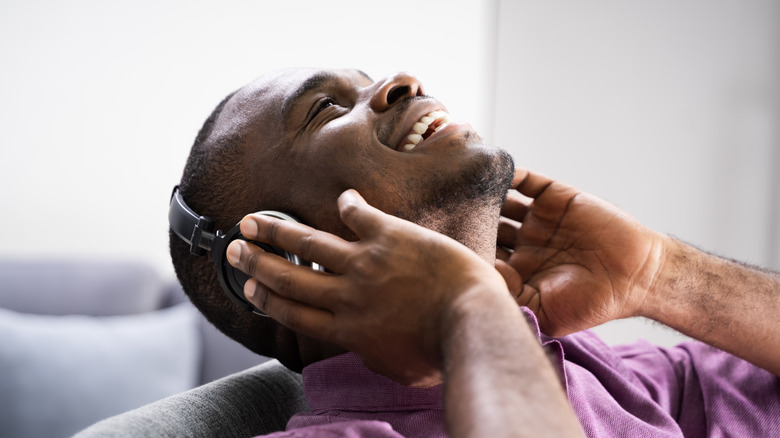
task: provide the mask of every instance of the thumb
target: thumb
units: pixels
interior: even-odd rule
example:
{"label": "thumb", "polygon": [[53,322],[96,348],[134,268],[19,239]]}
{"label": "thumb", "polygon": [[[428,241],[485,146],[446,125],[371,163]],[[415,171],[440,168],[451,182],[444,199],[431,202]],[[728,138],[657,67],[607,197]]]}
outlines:
{"label": "thumb", "polygon": [[348,189],[339,196],[338,201],[338,207],[341,219],[351,230],[355,232],[360,239],[375,235],[378,233],[382,225],[382,221],[388,216],[379,210],[369,205],[361,195],[355,189]]}
{"label": "thumb", "polygon": [[514,268],[502,260],[498,259],[495,263],[495,268],[504,279],[507,285],[507,287],[511,295],[516,299],[522,293],[523,287],[521,276]]}

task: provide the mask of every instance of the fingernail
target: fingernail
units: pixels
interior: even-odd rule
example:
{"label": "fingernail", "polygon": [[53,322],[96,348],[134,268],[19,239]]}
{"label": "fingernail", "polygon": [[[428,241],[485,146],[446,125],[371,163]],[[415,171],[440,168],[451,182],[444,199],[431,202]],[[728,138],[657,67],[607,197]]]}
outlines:
{"label": "fingernail", "polygon": [[345,191],[340,195],[340,202],[342,206],[353,205],[358,203],[357,192],[353,189],[349,189]]}
{"label": "fingernail", "polygon": [[251,279],[248,279],[244,286],[244,294],[246,299],[249,300],[253,299],[255,294],[256,288],[256,284],[253,278],[249,278]]}
{"label": "fingernail", "polygon": [[241,248],[241,243],[238,241],[232,241],[228,247],[226,253],[228,260],[231,265],[238,265],[240,260]]}
{"label": "fingernail", "polygon": [[258,231],[257,225],[254,219],[248,218],[243,221],[241,226],[242,232],[246,238],[247,237],[251,238],[256,236]]}

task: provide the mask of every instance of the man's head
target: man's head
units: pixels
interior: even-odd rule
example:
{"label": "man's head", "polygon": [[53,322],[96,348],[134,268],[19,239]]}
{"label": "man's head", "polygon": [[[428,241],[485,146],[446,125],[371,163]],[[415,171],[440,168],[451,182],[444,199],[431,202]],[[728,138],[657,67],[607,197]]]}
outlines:
{"label": "man's head", "polygon": [[[225,98],[206,122],[195,140],[180,186],[183,198],[194,210],[215,220],[217,229],[228,230],[246,214],[267,209],[289,212],[312,226],[353,240],[353,234],[340,222],[335,199],[347,188],[357,189],[369,203],[386,212],[417,223],[455,238],[489,260],[495,255],[495,236],[500,207],[514,170],[508,153],[485,145],[468,124],[450,122],[442,104],[425,94],[420,83],[410,75],[400,74],[375,82],[360,71],[299,69],[276,72],[264,76]],[[187,245],[171,234],[171,253],[177,275],[196,306],[222,331],[260,354],[276,357],[292,370],[335,353],[339,349],[303,338],[270,320],[237,308],[220,289],[213,264],[205,257],[190,256]]]}

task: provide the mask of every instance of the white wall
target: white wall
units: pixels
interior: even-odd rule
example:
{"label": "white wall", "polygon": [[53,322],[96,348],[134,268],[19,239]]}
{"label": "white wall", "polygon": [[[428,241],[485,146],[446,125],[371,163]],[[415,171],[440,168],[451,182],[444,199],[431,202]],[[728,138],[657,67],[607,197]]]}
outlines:
{"label": "white wall", "polygon": [[420,76],[428,92],[440,98],[455,117],[472,121],[477,128],[489,126],[489,79],[493,76],[491,53],[484,50],[492,37],[493,3],[461,0],[371,2],[367,1],[174,1],[136,0],[132,2],[12,0],[0,4],[0,212],[0,257],[114,257],[151,260],[166,275],[172,275],[167,249],[167,207],[171,189],[179,179],[192,141],[205,118],[225,95],[268,70],[298,65],[360,68],[377,79],[401,69]]}
{"label": "white wall", "polygon": [[[780,118],[780,3],[772,0],[707,0],[628,2],[615,0],[546,2],[525,0],[500,0],[499,5],[496,112],[494,134],[495,143],[511,150],[519,165],[541,171],[611,201],[657,230],[667,232],[712,252],[766,266],[780,267],[780,178],[780,140],[778,134]],[[599,330],[612,343],[645,336],[666,344],[677,341],[668,331],[641,321],[618,322]]]}
{"label": "white wall", "polygon": [[[0,5],[0,213],[0,257],[117,257],[149,260],[170,276],[167,248],[167,204],[171,187],[178,181],[190,144],[202,122],[223,96],[266,70],[294,65],[355,66],[378,78],[400,69],[418,74],[430,93],[440,98],[456,117],[471,121],[482,134],[512,151],[519,164],[550,174],[614,202],[651,226],[718,253],[780,268],[778,106],[780,4],[771,0],[667,0],[650,2],[490,0],[384,1],[136,1],[132,2],[13,0]],[[611,342],[656,333],[642,322],[621,326],[603,331]],[[661,331],[660,342],[674,341]]]}

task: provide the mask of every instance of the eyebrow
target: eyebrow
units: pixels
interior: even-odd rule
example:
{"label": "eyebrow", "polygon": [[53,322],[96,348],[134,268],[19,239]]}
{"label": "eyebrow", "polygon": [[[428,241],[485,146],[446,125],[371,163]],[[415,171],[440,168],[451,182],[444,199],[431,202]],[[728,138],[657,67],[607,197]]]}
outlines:
{"label": "eyebrow", "polygon": [[300,99],[313,90],[323,85],[324,83],[336,80],[333,74],[326,72],[319,72],[308,78],[292,93],[286,97],[282,104],[281,110],[284,119],[287,119],[289,111],[291,110]]}
{"label": "eyebrow", "polygon": [[[289,114],[288,114],[303,97],[312,91],[323,86],[324,84],[331,83],[338,81],[339,76],[331,72],[318,72],[308,78],[292,93],[285,98],[282,104],[281,109],[283,120],[287,120]],[[367,74],[360,70],[356,70],[359,74],[369,80],[373,81]]]}

